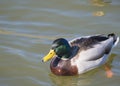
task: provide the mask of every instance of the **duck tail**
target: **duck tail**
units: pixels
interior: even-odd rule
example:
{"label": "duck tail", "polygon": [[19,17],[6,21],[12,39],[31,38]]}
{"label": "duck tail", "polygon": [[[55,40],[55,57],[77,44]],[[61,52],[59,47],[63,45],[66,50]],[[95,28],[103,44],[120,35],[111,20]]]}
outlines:
{"label": "duck tail", "polygon": [[118,44],[119,40],[119,37],[117,36],[113,33],[109,34],[108,33],[108,38],[111,38],[112,37],[114,41],[112,42],[114,43],[113,47],[114,47]]}

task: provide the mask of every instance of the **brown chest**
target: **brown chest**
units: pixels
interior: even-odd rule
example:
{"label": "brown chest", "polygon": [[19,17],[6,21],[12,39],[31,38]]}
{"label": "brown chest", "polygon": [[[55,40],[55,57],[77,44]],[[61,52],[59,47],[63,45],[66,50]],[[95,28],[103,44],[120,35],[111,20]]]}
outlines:
{"label": "brown chest", "polygon": [[55,64],[55,61],[54,63],[55,59],[54,61],[52,61],[50,65],[51,71],[53,73],[56,75],[61,75],[66,76],[73,75],[77,75],[78,74],[78,70],[76,66],[72,66],[70,62],[70,60],[63,60],[57,61],[59,62]]}

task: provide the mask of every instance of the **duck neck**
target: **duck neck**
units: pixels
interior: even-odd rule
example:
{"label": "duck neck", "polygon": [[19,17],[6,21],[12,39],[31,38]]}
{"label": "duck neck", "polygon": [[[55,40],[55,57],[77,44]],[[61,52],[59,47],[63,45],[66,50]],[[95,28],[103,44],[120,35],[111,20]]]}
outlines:
{"label": "duck neck", "polygon": [[70,58],[71,56],[71,51],[68,52],[61,57],[61,59],[66,60]]}

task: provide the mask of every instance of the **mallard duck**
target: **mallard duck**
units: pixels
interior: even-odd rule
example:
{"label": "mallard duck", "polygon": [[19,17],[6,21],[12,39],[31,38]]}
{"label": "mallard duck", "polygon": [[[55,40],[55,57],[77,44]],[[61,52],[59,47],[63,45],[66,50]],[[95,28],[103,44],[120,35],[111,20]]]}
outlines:
{"label": "mallard duck", "polygon": [[119,41],[119,37],[118,37],[113,33],[111,33],[106,36],[101,34],[99,35],[85,36],[76,38],[68,42],[67,40],[63,38],[59,38],[53,41],[52,46],[49,53],[42,59],[43,62],[47,62],[48,60],[52,59],[50,66],[51,72],[55,74],[56,75],[61,75],[65,76],[70,75],[75,75],[84,73],[95,68],[100,66],[101,65],[105,64],[108,58],[108,54],[109,55],[112,48],[117,45],[118,41]]}

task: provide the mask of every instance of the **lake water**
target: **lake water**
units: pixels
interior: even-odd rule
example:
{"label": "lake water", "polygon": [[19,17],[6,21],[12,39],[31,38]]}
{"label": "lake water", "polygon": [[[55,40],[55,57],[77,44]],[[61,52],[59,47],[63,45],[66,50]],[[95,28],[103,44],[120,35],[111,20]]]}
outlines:
{"label": "lake water", "polygon": [[52,41],[57,38],[63,37],[69,40],[79,36],[85,35],[100,34],[108,34],[113,32],[120,36],[120,0],[1,0],[0,3],[0,86],[102,86],[120,86],[120,42],[113,50],[110,56],[109,63],[111,67],[111,71],[113,72],[113,78],[107,78],[106,73],[103,66],[100,67],[81,75],[73,76],[56,76],[50,72],[49,65],[50,62],[44,63],[41,62],[42,57],[47,54],[51,46]]}

